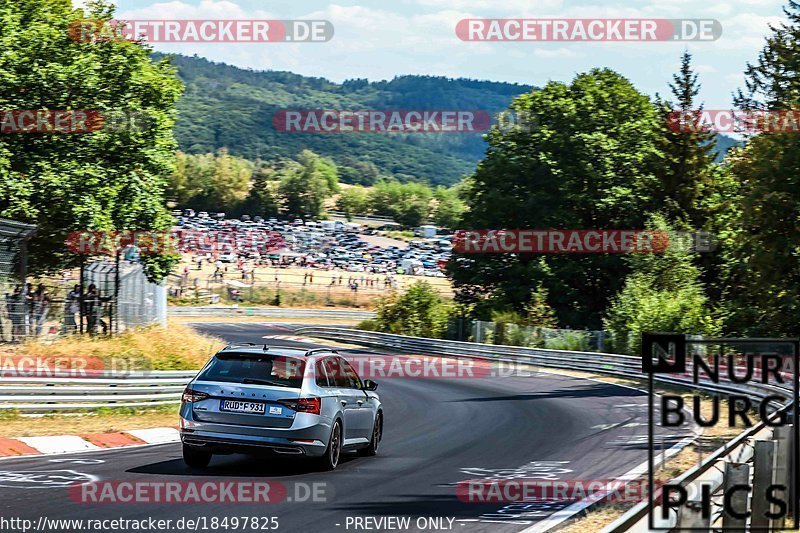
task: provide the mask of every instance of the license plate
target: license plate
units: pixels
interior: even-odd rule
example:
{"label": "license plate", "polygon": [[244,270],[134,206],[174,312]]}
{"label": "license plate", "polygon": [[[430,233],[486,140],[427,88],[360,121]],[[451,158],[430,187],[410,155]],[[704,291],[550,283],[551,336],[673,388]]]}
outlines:
{"label": "license plate", "polygon": [[265,414],[266,403],[233,400],[221,400],[220,411],[253,414]]}

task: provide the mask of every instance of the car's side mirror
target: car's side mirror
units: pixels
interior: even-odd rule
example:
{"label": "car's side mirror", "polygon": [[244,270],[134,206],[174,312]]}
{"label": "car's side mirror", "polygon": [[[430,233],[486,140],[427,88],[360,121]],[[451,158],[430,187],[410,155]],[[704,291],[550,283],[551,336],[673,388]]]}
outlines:
{"label": "car's side mirror", "polygon": [[377,383],[371,380],[365,380],[363,383],[363,389],[369,391],[374,391],[377,389],[378,385]]}

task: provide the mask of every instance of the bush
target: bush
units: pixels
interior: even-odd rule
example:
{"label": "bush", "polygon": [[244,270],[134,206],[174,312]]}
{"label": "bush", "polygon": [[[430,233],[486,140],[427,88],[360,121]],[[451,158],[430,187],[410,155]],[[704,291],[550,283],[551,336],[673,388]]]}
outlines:
{"label": "bush", "polygon": [[379,331],[377,321],[369,319],[371,320],[365,320],[356,325],[355,328],[356,329],[364,331]]}
{"label": "bush", "polygon": [[409,287],[404,294],[394,293],[380,300],[377,307],[377,316],[374,323],[378,331],[414,336],[436,338],[442,338],[447,330],[448,321],[455,309],[454,304],[441,297],[427,281],[418,281]]}
{"label": "bush", "polygon": [[589,333],[581,331],[570,331],[561,333],[556,336],[545,339],[544,346],[546,349],[573,351],[589,351]]}
{"label": "bush", "polygon": [[[634,271],[627,278],[621,291],[614,299],[604,322],[605,328],[611,332],[613,340],[613,350],[620,353],[636,354],[640,351],[641,333],[658,331],[691,334],[715,335],[719,332],[720,322],[712,313],[701,279],[701,272],[695,265],[696,253],[677,246],[669,246],[660,254],[636,254],[629,257]],[[647,228],[669,233],[672,229],[661,216],[653,216]]]}

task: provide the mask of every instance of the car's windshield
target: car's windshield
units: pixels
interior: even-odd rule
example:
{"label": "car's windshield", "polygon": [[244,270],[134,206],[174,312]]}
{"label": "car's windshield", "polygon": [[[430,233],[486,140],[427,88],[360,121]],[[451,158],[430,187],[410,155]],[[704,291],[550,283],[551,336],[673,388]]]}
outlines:
{"label": "car's windshield", "polygon": [[205,381],[215,381],[246,384],[253,384],[297,388],[301,388],[305,365],[305,361],[294,357],[261,355],[257,356],[226,354],[215,356],[211,363],[200,375],[197,379]]}

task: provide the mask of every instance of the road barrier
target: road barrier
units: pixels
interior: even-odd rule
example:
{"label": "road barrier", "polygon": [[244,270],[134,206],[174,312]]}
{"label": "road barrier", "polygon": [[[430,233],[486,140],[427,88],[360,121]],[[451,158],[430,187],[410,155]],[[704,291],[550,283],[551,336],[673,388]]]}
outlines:
{"label": "road barrier", "polygon": [[[495,345],[407,336],[365,331],[348,328],[320,326],[300,327],[295,333],[299,335],[413,353],[459,358],[469,358],[531,365],[546,368],[569,370],[641,380],[647,377],[641,370],[641,357],[607,353],[566,351],[513,346]],[[750,383],[733,387],[701,379],[699,387],[692,384],[691,376],[679,377],[658,374],[654,380],[663,385],[689,386],[702,391],[717,393],[745,393],[754,400],[760,400],[771,394],[786,394],[786,390],[775,385]]]}
{"label": "road barrier", "polygon": [[89,377],[2,377],[0,388],[0,412],[13,410],[25,413],[42,413],[104,408],[111,407],[144,407],[178,403],[183,390],[190,380],[196,375],[197,371],[151,371],[149,372],[127,372],[123,373],[107,372],[95,374]]}
{"label": "road barrier", "polygon": [[[684,487],[691,496],[684,506],[669,510],[667,518],[662,518],[662,508],[659,503],[652,507],[648,501],[641,502],[603,529],[599,533],[648,533],[652,531],[716,531],[720,524],[724,531],[775,531],[785,527],[785,517],[770,519],[764,515],[771,505],[763,496],[768,486],[775,484],[791,487],[790,479],[791,451],[793,430],[791,425],[773,428],[761,423],[744,432],[715,451],[698,465],[670,482]],[[748,511],[753,515],[749,523],[726,512],[721,503],[722,494],[736,484],[751,485],[753,497],[748,500],[732,502],[738,512]],[[711,506],[707,517],[702,511],[702,486],[708,486],[711,497]],[[656,529],[650,529],[651,518]]]}
{"label": "road barrier", "polygon": [[318,318],[364,320],[374,318],[376,314],[370,311],[330,309],[270,308],[246,307],[214,307],[210,306],[199,307],[169,306],[168,311],[168,316],[217,316],[221,317],[238,316],[255,316],[289,318]]}

